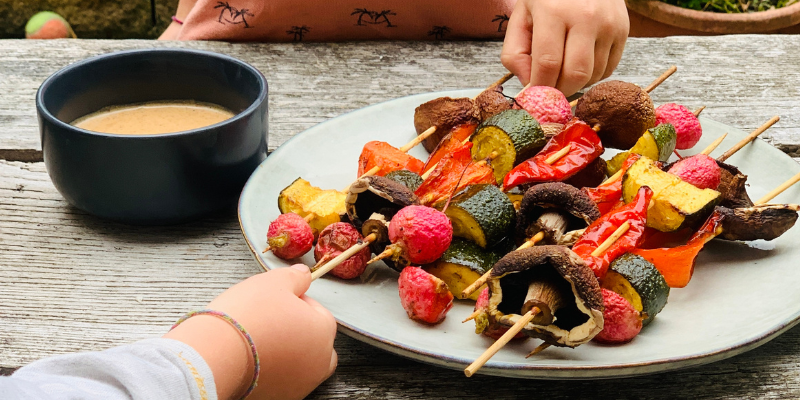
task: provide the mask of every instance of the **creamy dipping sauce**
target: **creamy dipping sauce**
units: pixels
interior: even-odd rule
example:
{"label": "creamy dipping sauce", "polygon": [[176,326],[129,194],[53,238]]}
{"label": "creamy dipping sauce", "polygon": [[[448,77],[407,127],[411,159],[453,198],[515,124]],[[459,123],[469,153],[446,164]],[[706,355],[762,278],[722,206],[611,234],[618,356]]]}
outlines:
{"label": "creamy dipping sauce", "polygon": [[76,127],[96,132],[118,134],[161,134],[185,131],[215,124],[233,117],[234,113],[222,107],[213,104],[189,101],[159,101],[118,106],[107,107],[77,119],[70,124]]}

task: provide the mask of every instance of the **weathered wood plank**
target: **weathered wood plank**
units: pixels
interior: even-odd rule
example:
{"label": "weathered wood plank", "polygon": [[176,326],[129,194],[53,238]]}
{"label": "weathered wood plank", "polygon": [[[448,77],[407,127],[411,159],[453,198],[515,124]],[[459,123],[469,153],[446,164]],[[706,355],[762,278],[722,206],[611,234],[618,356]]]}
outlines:
{"label": "weathered wood plank", "polygon": [[[210,50],[235,56],[253,64],[266,75],[270,83],[270,149],[274,149],[293,135],[327,119],[364,106],[415,93],[470,87],[482,87],[506,72],[498,60],[501,42],[465,42],[417,43],[399,42],[324,44],[235,44],[212,42],[103,41],[99,40],[51,41],[2,40],[0,44],[4,56],[0,59],[0,91],[3,95],[0,112],[0,159],[34,161],[41,157],[34,103],[34,92],[45,78],[65,65],[93,55],[124,49],[173,46]],[[652,39],[634,38],[629,40],[624,57],[613,77],[641,84],[647,83],[669,65],[679,65],[679,72],[655,91],[653,97],[656,103],[675,101],[694,107],[703,104],[707,105],[706,116],[746,130],[753,129],[775,114],[784,114],[784,119],[764,136],[784,150],[796,156],[800,145],[800,116],[792,113],[800,104],[800,71],[779,65],[800,65],[800,37],[774,35]],[[520,85],[515,81],[509,88],[509,93],[516,92]]]}
{"label": "weathered wood plank", "polygon": [[[50,182],[42,163],[0,162],[0,321],[0,374],[10,374],[16,368],[41,357],[78,351],[97,350],[161,334],[185,311],[198,308],[235,282],[260,271],[251,258],[231,210],[203,221],[171,227],[136,227],[110,223],[87,215],[65,203]],[[618,398],[792,398],[800,397],[800,326],[760,348],[732,359],[689,370],[631,379],[594,382],[529,381],[480,376],[467,379],[460,373],[422,364],[389,354],[342,335],[335,341],[341,364],[336,374],[310,397],[314,399],[359,399],[516,398],[533,395],[554,398],[611,397]]]}

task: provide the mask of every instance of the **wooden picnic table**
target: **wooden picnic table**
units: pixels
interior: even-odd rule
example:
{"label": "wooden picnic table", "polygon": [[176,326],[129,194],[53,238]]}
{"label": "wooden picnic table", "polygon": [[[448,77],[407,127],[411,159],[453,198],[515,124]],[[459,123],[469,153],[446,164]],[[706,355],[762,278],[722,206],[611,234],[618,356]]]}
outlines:
{"label": "wooden picnic table", "polygon": [[[345,112],[406,95],[433,91],[487,86],[506,72],[499,61],[501,42],[483,42],[303,44],[236,44],[205,42],[170,43],[132,40],[72,40],[44,41],[0,40],[0,374],[7,374],[38,358],[72,352],[97,350],[163,334],[181,314],[201,306],[238,281],[261,271],[243,240],[233,208],[197,222],[167,227],[134,227],[98,219],[68,205],[52,185],[43,164],[34,103],[35,92],[44,79],[59,68],[92,55],[124,49],[171,46],[209,50],[229,54],[257,66],[268,78],[270,89],[270,150],[274,149],[296,133]],[[638,398],[800,398],[800,328],[794,328],[759,348],[724,361],[680,371],[626,379],[572,382],[524,380],[478,376],[468,379],[460,372],[437,368],[392,355],[340,334],[336,342],[340,362],[336,374],[309,397],[314,399],[389,398],[572,398],[593,397]],[[679,71],[651,94],[655,103],[679,102],[692,109],[705,104],[704,116],[750,131],[778,113],[783,119],[762,138],[795,158],[800,154],[800,36],[683,37],[662,39],[630,39],[614,78],[645,85],[670,65],[678,65]],[[519,82],[508,84],[506,92],[517,93]],[[742,318],[747,318],[746,304],[742,304]]]}

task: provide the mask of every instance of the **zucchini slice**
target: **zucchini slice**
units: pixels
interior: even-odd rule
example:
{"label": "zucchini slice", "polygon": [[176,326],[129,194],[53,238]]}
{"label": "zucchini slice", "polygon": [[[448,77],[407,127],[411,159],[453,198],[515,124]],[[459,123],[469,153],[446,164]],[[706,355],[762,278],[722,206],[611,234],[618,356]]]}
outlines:
{"label": "zucchini slice", "polygon": [[501,183],[506,174],[515,166],[533,156],[544,146],[547,140],[542,129],[537,120],[524,110],[511,110],[503,111],[480,124],[470,139],[473,144],[471,151],[473,160],[479,160],[484,159],[494,151],[499,155],[492,160],[492,165],[497,182]]}
{"label": "zucchini slice", "polygon": [[470,185],[454,196],[445,212],[452,222],[454,236],[464,238],[472,241],[482,248],[491,247],[511,234],[515,221],[516,212],[514,206],[506,195],[495,186],[490,184]]}
{"label": "zucchini slice", "polygon": [[391,172],[384,176],[387,178],[402,184],[408,188],[413,192],[424,182],[421,176],[414,172],[407,170],[398,170]]}
{"label": "zucchini slice", "polygon": [[674,127],[670,124],[665,123],[649,130],[644,133],[630,150],[620,153],[611,158],[607,163],[607,173],[610,176],[618,172],[624,162],[628,157],[629,154],[638,154],[657,161],[666,162],[670,157],[675,149],[677,137]]}
{"label": "zucchini slice", "polygon": [[[440,259],[435,262],[424,267],[425,270],[445,282],[451,293],[457,298],[461,298],[461,292],[489,270],[502,256],[494,251],[482,249],[474,243],[460,238],[454,238],[450,246]],[[485,286],[484,285],[472,294],[469,299],[476,300]]]}
{"label": "zucchini slice", "polygon": [[643,326],[649,324],[658,313],[663,309],[667,302],[670,289],[664,278],[654,265],[642,257],[634,254],[626,253],[615,260],[610,266],[608,271],[600,285],[604,288],[616,292],[630,302],[636,310],[643,313]]}
{"label": "zucchini slice", "polygon": [[301,178],[298,178],[281,191],[278,197],[278,206],[281,213],[287,213],[292,212],[304,217],[313,213],[314,216],[309,224],[317,233],[322,231],[326,227],[331,224],[341,221],[341,216],[346,214],[345,203],[346,193],[335,190],[323,190],[317,187],[312,186],[309,182]]}
{"label": "zucchini slice", "polygon": [[626,172],[623,178],[622,188],[623,200],[627,203],[633,200],[640,187],[647,186],[653,190],[653,196],[647,217],[647,226],[663,232],[671,232],[685,228],[696,228],[705,221],[721,198],[720,193],[710,189],[699,189],[675,176],[659,169],[651,159],[642,157],[633,164]]}

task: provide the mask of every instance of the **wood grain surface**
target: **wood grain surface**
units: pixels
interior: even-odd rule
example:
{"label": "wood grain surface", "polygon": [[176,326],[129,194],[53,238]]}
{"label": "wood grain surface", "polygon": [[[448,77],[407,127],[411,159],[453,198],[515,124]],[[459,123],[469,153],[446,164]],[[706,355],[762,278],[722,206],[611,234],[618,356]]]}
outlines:
{"label": "wood grain surface", "polygon": [[[52,185],[41,160],[33,97],[41,81],[60,67],[89,56],[116,50],[168,45],[213,50],[233,55],[256,65],[270,81],[270,146],[272,150],[291,136],[315,124],[354,109],[409,94],[487,85],[505,72],[498,59],[501,43],[469,43],[239,44],[198,42],[170,44],[147,41],[5,41],[0,41],[0,281],[0,374],[6,374],[38,358],[70,352],[96,350],[162,334],[183,312],[200,307],[230,285],[260,271],[243,241],[233,209],[194,223],[168,227],[133,227],[98,219],[68,205]],[[335,343],[341,362],[336,374],[309,397],[315,399],[421,399],[454,398],[472,399],[557,398],[800,398],[800,328],[794,328],[766,345],[728,360],[687,370],[637,378],[577,382],[533,381],[476,376],[467,380],[463,374],[403,359],[341,335]],[[705,116],[750,131],[777,113],[783,119],[764,136],[775,146],[795,157],[800,157],[800,70],[800,38],[789,36],[736,36],[707,38],[631,39],[615,77],[644,85],[669,65],[678,65],[679,72],[651,94],[657,104],[673,100],[693,108],[706,104]],[[507,90],[514,93],[520,86],[515,81]]]}

